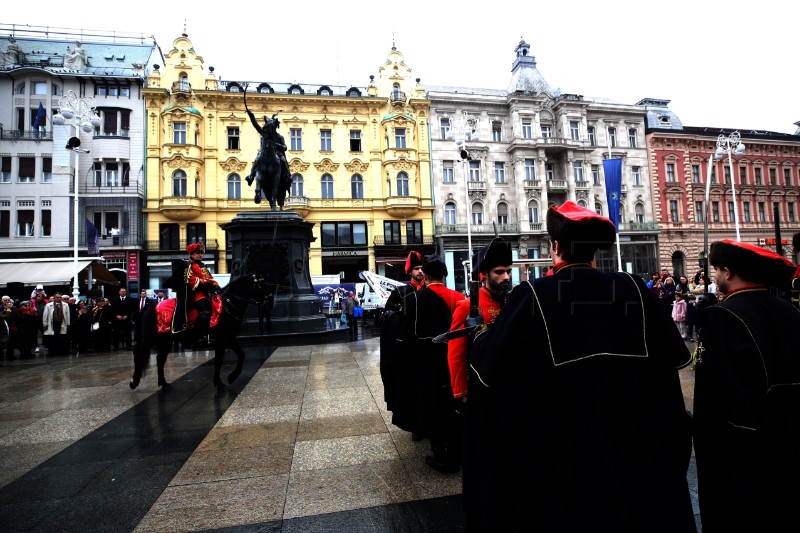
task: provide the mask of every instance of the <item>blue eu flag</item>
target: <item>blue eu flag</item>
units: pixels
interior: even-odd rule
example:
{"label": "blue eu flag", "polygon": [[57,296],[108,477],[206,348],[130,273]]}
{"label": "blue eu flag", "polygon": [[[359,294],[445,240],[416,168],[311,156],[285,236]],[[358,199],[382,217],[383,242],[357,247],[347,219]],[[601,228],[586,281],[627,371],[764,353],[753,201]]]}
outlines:
{"label": "blue eu flag", "polygon": [[621,189],[621,179],[622,159],[608,159],[603,162],[609,214],[609,218],[614,224],[618,233],[619,229],[619,216]]}
{"label": "blue eu flag", "polygon": [[33,124],[33,128],[37,128],[46,124],[46,112],[41,102],[40,101],[37,114]]}

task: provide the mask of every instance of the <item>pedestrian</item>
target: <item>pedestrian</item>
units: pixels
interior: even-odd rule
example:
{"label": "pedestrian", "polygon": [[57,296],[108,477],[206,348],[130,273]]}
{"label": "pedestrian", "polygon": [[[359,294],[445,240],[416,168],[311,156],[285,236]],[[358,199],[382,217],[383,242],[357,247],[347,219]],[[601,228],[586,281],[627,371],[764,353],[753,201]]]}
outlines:
{"label": "pedestrian", "polygon": [[682,293],[676,291],[675,296],[675,301],[673,302],[672,313],[672,318],[681,336],[684,340],[688,340],[686,323],[687,319],[687,304]]}
{"label": "pedestrian", "polygon": [[113,318],[113,350],[118,350],[121,345],[124,349],[129,350],[131,346],[132,317],[135,311],[136,302],[127,296],[127,289],[123,287],[118,290],[118,295],[111,298],[110,302]]}
{"label": "pedestrian", "polygon": [[70,311],[67,303],[62,297],[61,293],[55,292],[50,302],[46,305],[42,319],[44,340],[49,355],[66,355],[68,348],[68,337],[67,335],[70,322]]}
{"label": "pedestrian", "polygon": [[135,303],[134,307],[135,311],[133,313],[131,320],[134,332],[134,342],[137,347],[140,345],[142,333],[141,319],[145,311],[149,306],[154,305],[153,300],[148,298],[146,290],[141,290],[139,293],[139,298]]}
{"label": "pedestrian", "polygon": [[785,291],[800,270],[784,257],[763,248],[736,241],[725,240],[711,243],[709,258],[719,290],[726,295],[722,302],[704,309],[705,325],[700,333],[694,397],[695,445],[700,513],[704,533],[728,531],[792,531],[800,521],[800,484],[800,355],[800,311],[788,302],[769,293],[771,286]]}
{"label": "pedestrian", "polygon": [[43,342],[43,318],[45,307],[49,301],[42,285],[38,285],[34,291],[32,300],[36,315],[39,323],[37,335],[37,340],[34,351],[39,354],[40,350],[40,342]]}
{"label": "pedestrian", "polygon": [[402,339],[405,329],[405,318],[407,307],[407,301],[414,292],[424,288],[424,275],[422,269],[422,255],[416,251],[412,251],[408,254],[405,264],[405,273],[410,276],[409,284],[396,287],[390,294],[385,305],[385,319],[382,325],[380,339],[380,360],[379,365],[387,410],[392,412],[392,424],[404,430],[411,432],[413,440],[420,440],[425,437],[415,431],[416,406],[418,402],[418,394],[413,385],[416,379],[417,371],[408,351],[398,339]]}
{"label": "pedestrian", "polygon": [[690,292],[690,286],[688,280],[685,276],[680,276],[677,284],[676,285],[676,291],[686,295]]}
{"label": "pedestrian", "polygon": [[4,321],[7,329],[7,336],[5,340],[5,350],[7,359],[16,359],[15,350],[17,346],[19,312],[18,308],[14,306],[14,302],[10,296],[4,295],[0,301],[0,320]]}
{"label": "pedestrian", "polygon": [[90,349],[92,314],[87,302],[83,300],[79,300],[77,306],[77,318],[74,330],[75,338],[74,336],[76,354],[87,353]]}
{"label": "pedestrian", "polygon": [[104,297],[100,297],[96,299],[95,305],[91,311],[91,334],[95,351],[100,352],[104,352],[109,351],[111,347],[113,325],[113,312]]}
{"label": "pedestrian", "polygon": [[33,357],[33,351],[35,347],[40,322],[37,317],[31,301],[29,300],[21,300],[19,307],[19,314],[17,318],[17,346],[20,351],[20,357],[24,359]]}
{"label": "pedestrian", "polygon": [[694,294],[689,293],[685,298],[686,304],[686,319],[687,335],[688,339],[694,342],[696,339],[696,298]]}
{"label": "pedestrian", "polygon": [[[494,322],[476,336],[470,356],[469,410],[492,420],[496,433],[478,436],[468,428],[467,439],[487,439],[490,450],[502,450],[483,457],[465,457],[465,461],[487,461],[486,477],[463,479],[474,488],[476,508],[466,529],[493,531],[541,531],[690,532],[696,530],[686,476],[691,453],[691,421],[684,405],[678,370],[691,362],[689,351],[672,322],[640,278],[621,272],[601,272],[594,267],[596,250],[609,248],[616,238],[615,225],[608,219],[570,201],[548,210],[546,222],[554,274],[517,285]],[[477,398],[488,398],[483,406]]]}
{"label": "pedestrian", "polygon": [[358,305],[353,292],[349,292],[345,301],[345,307],[344,311],[346,316],[349,333],[349,340],[353,341],[357,340],[357,321],[355,315],[355,307]]}
{"label": "pedestrian", "polygon": [[443,257],[433,254],[424,260],[422,267],[426,288],[410,293],[403,339],[403,347],[409,357],[417,362],[416,388],[419,399],[419,404],[417,432],[429,436],[432,455],[426,456],[425,461],[429,467],[442,473],[455,473],[460,469],[462,462],[463,438],[463,420],[457,411],[450,380],[447,343],[433,344],[433,338],[450,330],[453,312],[464,295],[445,286],[443,282],[448,273]]}

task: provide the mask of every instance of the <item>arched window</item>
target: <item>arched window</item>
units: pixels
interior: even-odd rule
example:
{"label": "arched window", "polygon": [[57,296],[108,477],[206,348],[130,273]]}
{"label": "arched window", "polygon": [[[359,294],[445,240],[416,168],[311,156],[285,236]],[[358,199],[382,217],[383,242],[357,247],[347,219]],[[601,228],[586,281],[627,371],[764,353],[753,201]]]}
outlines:
{"label": "arched window", "polygon": [[184,171],[179,169],[174,172],[172,177],[173,181],[173,197],[187,197],[187,175]]}
{"label": "arched window", "polygon": [[262,94],[269,94],[274,93],[274,91],[269,84],[265,83],[263,83],[258,86],[258,92]]}
{"label": "arched window", "polygon": [[644,221],[644,207],[642,203],[637,203],[635,206],[635,222],[640,224],[645,222]]}
{"label": "arched window", "polygon": [[293,174],[291,178],[292,180],[290,195],[296,197],[300,197],[304,196],[303,176],[299,174]]}
{"label": "arched window", "polygon": [[503,225],[508,224],[508,205],[504,202],[500,202],[497,206],[497,220],[498,224]]}
{"label": "arched window", "polygon": [[619,212],[619,223],[624,223],[626,219],[625,212],[625,208],[624,204],[620,201]]}
{"label": "arched window", "polygon": [[478,225],[483,224],[483,207],[481,203],[475,202],[471,208],[472,217],[471,218],[471,223],[474,225]]}
{"label": "arched window", "polygon": [[680,277],[685,275],[685,256],[683,252],[679,251],[675,251],[672,255],[671,261],[672,265],[672,271],[674,280],[678,281]]}
{"label": "arched window", "polygon": [[324,174],[321,179],[321,195],[322,199],[334,199],[333,177],[329,174]]}
{"label": "arched window", "polygon": [[400,172],[397,176],[397,182],[396,195],[404,197],[409,195],[409,183],[408,174],[404,172]]}
{"label": "arched window", "polygon": [[444,207],[444,223],[450,225],[456,225],[456,205],[452,202],[447,202]]}
{"label": "arched window", "polygon": [[364,199],[364,192],[363,177],[358,174],[354,174],[351,178],[351,197],[354,199]]}
{"label": "arched window", "polygon": [[540,219],[539,206],[538,201],[533,200],[528,203],[528,219],[531,224],[536,224],[540,223]]}
{"label": "arched window", "polygon": [[394,84],[392,91],[393,100],[395,101],[400,99],[401,92],[398,84]]}
{"label": "arched window", "polygon": [[318,89],[317,94],[319,95],[326,96],[330,96],[333,94],[332,93],[331,89],[327,86],[322,86]]}
{"label": "arched window", "polygon": [[234,173],[229,175],[227,180],[228,186],[228,199],[232,200],[236,200],[241,199],[241,179],[239,175]]}
{"label": "arched window", "polygon": [[586,208],[586,202],[583,200],[578,200],[577,205],[583,208]]}
{"label": "arched window", "polygon": [[595,211],[597,214],[602,216],[603,214],[603,210],[602,205],[600,202],[596,202],[595,205]]}
{"label": "arched window", "polygon": [[188,77],[184,74],[183,73],[180,77],[180,84],[181,90],[186,91],[190,90],[189,89],[189,84]]}

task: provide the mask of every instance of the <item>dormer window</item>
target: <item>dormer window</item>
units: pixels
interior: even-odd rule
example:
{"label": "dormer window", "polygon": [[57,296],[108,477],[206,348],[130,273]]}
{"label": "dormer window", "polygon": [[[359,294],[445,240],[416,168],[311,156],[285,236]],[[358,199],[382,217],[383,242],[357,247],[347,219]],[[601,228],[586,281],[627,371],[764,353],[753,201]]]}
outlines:
{"label": "dormer window", "polygon": [[274,93],[274,91],[269,84],[263,83],[258,86],[257,91],[258,93],[265,94],[270,94]]}
{"label": "dormer window", "polygon": [[330,96],[333,94],[332,93],[331,89],[327,86],[323,86],[318,89],[317,94],[323,96]]}
{"label": "dormer window", "polygon": [[671,124],[669,116],[665,115],[659,115],[658,118],[659,126],[666,127],[672,126],[671,125]]}
{"label": "dormer window", "polygon": [[242,92],[242,88],[239,84],[235,82],[232,82],[227,85],[227,92],[233,92],[237,93]]}
{"label": "dormer window", "polygon": [[288,94],[299,95],[305,94],[303,90],[300,86],[295,84],[296,85],[291,85],[288,90]]}
{"label": "dormer window", "polygon": [[355,87],[351,87],[346,93],[348,97],[359,97],[362,95],[361,94],[360,90]]}

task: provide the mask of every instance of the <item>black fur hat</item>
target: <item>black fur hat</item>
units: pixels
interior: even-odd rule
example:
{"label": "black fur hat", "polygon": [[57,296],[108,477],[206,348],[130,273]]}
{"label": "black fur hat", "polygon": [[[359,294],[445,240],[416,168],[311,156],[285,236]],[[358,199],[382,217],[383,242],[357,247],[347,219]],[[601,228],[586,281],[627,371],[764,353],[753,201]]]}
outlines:
{"label": "black fur hat", "polygon": [[448,274],[447,268],[443,257],[435,254],[432,254],[425,259],[422,265],[423,272],[427,275],[437,279],[444,279]]}
{"label": "black fur hat", "polygon": [[511,244],[498,236],[477,252],[473,258],[473,269],[485,273],[498,266],[510,266],[513,262]]}
{"label": "black fur hat", "polygon": [[423,264],[423,257],[419,252],[415,251],[411,251],[408,256],[406,260],[405,266],[405,270],[406,274],[410,274],[414,268]]}

